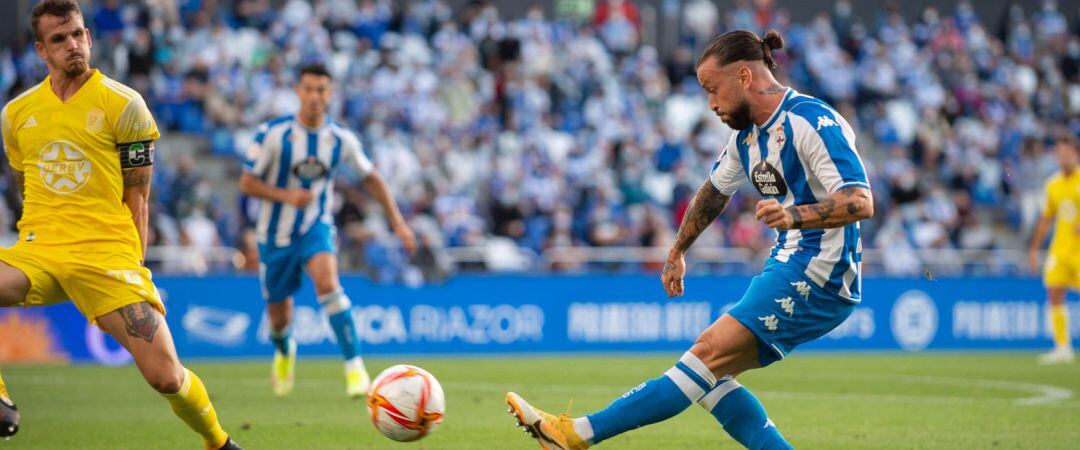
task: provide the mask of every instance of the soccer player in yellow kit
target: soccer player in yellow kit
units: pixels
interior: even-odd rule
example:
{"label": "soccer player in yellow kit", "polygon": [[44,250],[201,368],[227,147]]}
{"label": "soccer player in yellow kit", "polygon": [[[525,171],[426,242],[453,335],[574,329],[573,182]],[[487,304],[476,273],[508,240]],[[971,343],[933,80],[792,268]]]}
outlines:
{"label": "soccer player in yellow kit", "polygon": [[[70,298],[84,315],[126,347],[147,382],[166,398],[175,414],[202,437],[207,449],[239,449],[222,429],[202,381],[179,362],[164,315],[164,307],[148,271],[142,264],[146,243],[149,195],[154,143],[160,133],[140,94],[89,67],[91,40],[76,0],[44,0],[33,9],[31,21],[35,37],[35,49],[50,71],[46,80],[9,102],[0,113],[3,142],[16,184],[24,198],[24,213],[18,224],[19,240],[14,246],[0,250],[0,306],[32,306],[56,303]],[[0,436],[10,436],[17,431],[19,415],[0,379]]]}
{"label": "soccer player in yellow kit", "polygon": [[1033,272],[1038,270],[1038,252],[1051,225],[1055,225],[1054,235],[1046,259],[1044,271],[1044,283],[1047,290],[1050,307],[1050,322],[1055,346],[1053,351],[1040,356],[1039,362],[1045,364],[1069,363],[1075,360],[1068,323],[1068,313],[1065,303],[1066,292],[1069,288],[1080,289],[1080,218],[1077,211],[1080,203],[1080,146],[1073,135],[1065,135],[1058,139],[1055,147],[1061,170],[1047,181],[1045,206],[1031,243],[1029,254],[1029,263]]}

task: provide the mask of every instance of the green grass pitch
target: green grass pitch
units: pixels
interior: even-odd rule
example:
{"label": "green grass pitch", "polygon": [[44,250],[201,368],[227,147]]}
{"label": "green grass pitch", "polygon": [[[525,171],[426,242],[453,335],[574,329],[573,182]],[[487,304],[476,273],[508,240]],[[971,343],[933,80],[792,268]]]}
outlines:
{"label": "green grass pitch", "polygon": [[[890,448],[997,449],[1014,448],[1047,449],[1080,448],[1080,365],[1045,367],[1036,366],[1034,354],[1020,353],[843,354],[806,352],[766,369],[744,374],[739,380],[762,400],[774,421],[797,449]],[[346,400],[340,362],[329,359],[302,359],[298,362],[296,391],[288,398],[274,398],[269,389],[269,359],[237,362],[193,361],[188,364],[207,384],[225,428],[247,449],[532,449],[538,446],[514,425],[503,402],[504,391],[515,390],[540,407],[559,413],[573,400],[571,413],[580,414],[598,409],[640,382],[663,373],[679,354],[642,356],[576,356],[370,359],[372,374],[395,363],[412,363],[428,369],[441,381],[447,396],[446,420],[437,432],[417,443],[399,444],[383,438],[373,429],[362,401]],[[146,386],[132,366],[113,368],[90,366],[5,366],[2,373],[23,415],[22,430],[12,441],[0,442],[0,449],[201,449],[200,440],[172,415],[166,403]],[[676,418],[619,436],[598,448],[627,449],[739,448],[710,416],[695,405]]]}

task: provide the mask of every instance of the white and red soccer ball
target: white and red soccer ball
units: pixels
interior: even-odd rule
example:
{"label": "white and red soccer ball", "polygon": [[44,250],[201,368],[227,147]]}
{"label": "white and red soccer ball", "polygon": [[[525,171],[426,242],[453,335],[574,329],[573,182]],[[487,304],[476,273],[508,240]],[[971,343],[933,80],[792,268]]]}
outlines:
{"label": "white and red soccer ball", "polygon": [[375,428],[386,437],[399,442],[415,441],[434,431],[442,421],[445,408],[445,397],[441,386],[434,376],[421,368],[409,365],[395,365],[381,372],[374,380],[367,397],[367,408]]}

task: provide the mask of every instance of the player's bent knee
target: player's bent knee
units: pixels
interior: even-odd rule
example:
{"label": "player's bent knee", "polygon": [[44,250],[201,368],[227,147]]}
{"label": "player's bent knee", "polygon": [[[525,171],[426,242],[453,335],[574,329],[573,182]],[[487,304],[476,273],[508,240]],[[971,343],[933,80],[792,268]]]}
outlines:
{"label": "player's bent knee", "polygon": [[180,391],[182,387],[185,375],[183,369],[177,370],[163,370],[147,375],[146,380],[154,390],[162,394],[174,394]]}
{"label": "player's bent knee", "polygon": [[330,278],[328,279],[318,279],[314,280],[316,294],[320,296],[332,293],[341,289],[340,284],[334,279]]}
{"label": "player's bent knee", "polygon": [[742,326],[721,319],[702,332],[689,351],[702,361],[718,377],[730,375],[734,376],[752,368],[756,367],[756,338],[751,335],[748,337],[744,335],[744,328],[733,328]]}

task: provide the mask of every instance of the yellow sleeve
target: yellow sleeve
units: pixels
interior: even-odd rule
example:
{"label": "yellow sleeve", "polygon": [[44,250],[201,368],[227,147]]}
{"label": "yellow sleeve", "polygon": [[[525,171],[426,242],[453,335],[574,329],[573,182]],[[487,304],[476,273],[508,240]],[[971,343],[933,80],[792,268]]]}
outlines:
{"label": "yellow sleeve", "polygon": [[1055,217],[1057,213],[1057,206],[1058,202],[1055,194],[1057,189],[1055,189],[1056,184],[1053,179],[1047,183],[1045,189],[1045,199],[1043,207],[1043,216]]}
{"label": "yellow sleeve", "polygon": [[144,100],[137,94],[125,106],[115,123],[114,130],[117,144],[123,144],[157,140],[160,136],[157,126]]}
{"label": "yellow sleeve", "polygon": [[9,165],[16,171],[23,171],[22,163],[24,159],[19,148],[9,121],[7,107],[5,106],[0,112],[0,131],[2,131],[2,139],[5,153],[7,157]]}

